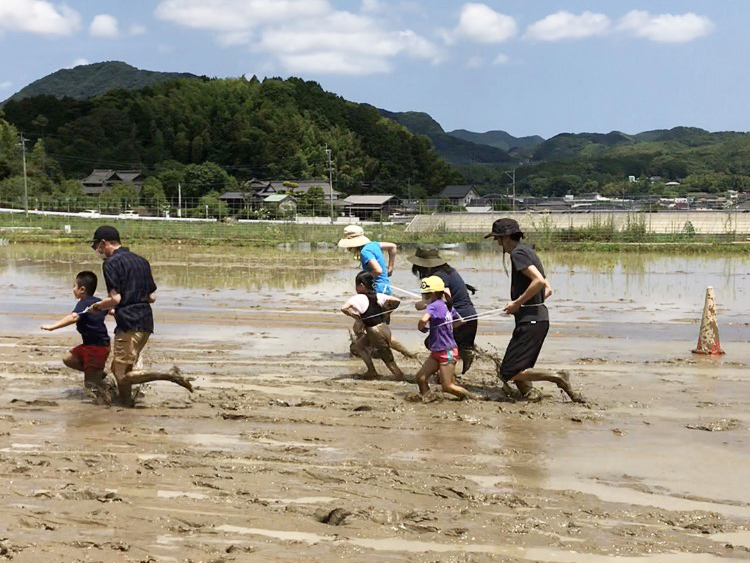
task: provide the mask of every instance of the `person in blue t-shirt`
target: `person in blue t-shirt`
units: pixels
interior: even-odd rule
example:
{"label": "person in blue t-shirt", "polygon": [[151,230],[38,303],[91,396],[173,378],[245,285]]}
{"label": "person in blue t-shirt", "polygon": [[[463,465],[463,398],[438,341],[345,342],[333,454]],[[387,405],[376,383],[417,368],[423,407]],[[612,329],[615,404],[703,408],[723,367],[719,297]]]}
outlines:
{"label": "person in blue t-shirt", "polygon": [[462,399],[475,398],[469,391],[456,383],[455,374],[455,367],[458,355],[458,350],[453,335],[453,325],[461,322],[461,317],[453,307],[451,297],[446,293],[444,281],[439,276],[428,276],[421,281],[421,293],[426,305],[424,312],[418,323],[418,329],[422,332],[429,332],[426,344],[431,353],[416,375],[417,384],[423,402],[430,402],[436,398],[430,392],[428,380],[431,375],[438,373],[443,391],[454,395]]}
{"label": "person in blue t-shirt", "polygon": [[[362,227],[357,225],[350,225],[344,228],[344,236],[338,241],[338,246],[358,254],[361,264],[361,269],[372,274],[375,280],[374,285],[375,292],[387,295],[392,295],[390,279],[395,266],[397,247],[396,243],[372,241],[365,235]],[[401,343],[392,337],[390,347],[408,358],[413,358],[417,355],[412,353]],[[387,315],[385,322],[390,324],[390,315]]]}
{"label": "person in blue t-shirt", "polygon": [[344,230],[344,237],[338,242],[338,246],[357,253],[361,262],[361,269],[371,273],[375,279],[375,292],[388,295],[392,294],[390,279],[395,266],[397,247],[396,243],[373,241],[366,237],[361,226],[355,225],[349,225]]}
{"label": "person in blue t-shirt", "polygon": [[98,282],[96,274],[90,271],[82,271],[77,274],[73,290],[77,302],[72,312],[54,323],[42,325],[41,330],[52,331],[75,323],[76,327],[82,338],[82,344],[71,349],[63,359],[63,364],[70,368],[84,373],[84,386],[90,389],[102,383],[104,377],[104,370],[110,350],[110,338],[105,324],[106,312],[90,310],[92,304],[101,300],[94,296]]}

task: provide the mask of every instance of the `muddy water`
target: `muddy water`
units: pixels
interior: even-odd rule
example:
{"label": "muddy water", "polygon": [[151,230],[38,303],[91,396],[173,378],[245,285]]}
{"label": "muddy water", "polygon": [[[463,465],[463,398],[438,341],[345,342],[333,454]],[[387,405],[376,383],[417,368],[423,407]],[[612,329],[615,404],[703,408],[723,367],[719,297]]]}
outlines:
{"label": "muddy water", "polygon": [[[156,247],[137,248],[152,261],[159,288],[155,334],[147,349],[146,362],[161,368],[176,363],[194,378],[194,395],[169,384],[150,384],[136,409],[105,408],[92,404],[81,391],[79,378],[56,360],[78,337],[72,328],[45,334],[37,328],[70,310],[72,278],[78,270],[101,268],[93,254],[76,248],[0,247],[0,281],[7,290],[0,302],[0,467],[3,477],[0,536],[15,561],[211,561],[541,561],[704,562],[749,558],[750,386],[747,312],[750,260],[742,258],[550,253],[542,256],[556,293],[550,303],[552,326],[539,367],[570,369],[574,383],[591,400],[588,406],[568,404],[555,388],[542,386],[546,399],[536,404],[491,401],[412,404],[402,399],[414,386],[389,380],[365,381],[356,377],[364,368],[347,354],[346,319],[336,310],[350,292],[356,264],[348,255],[326,248],[235,249]],[[479,290],[474,299],[479,311],[498,309],[509,291],[499,254],[460,248],[450,262]],[[706,285],[715,287],[724,358],[692,357]],[[417,351],[421,342],[409,296],[391,323],[398,338]],[[479,344],[504,348],[513,322],[499,316],[481,320]],[[498,398],[493,364],[480,361],[463,380],[480,394]],[[417,286],[402,259],[393,284],[410,292]],[[335,508],[345,517],[338,524],[321,522]],[[405,372],[414,374],[419,361],[398,359]]]}

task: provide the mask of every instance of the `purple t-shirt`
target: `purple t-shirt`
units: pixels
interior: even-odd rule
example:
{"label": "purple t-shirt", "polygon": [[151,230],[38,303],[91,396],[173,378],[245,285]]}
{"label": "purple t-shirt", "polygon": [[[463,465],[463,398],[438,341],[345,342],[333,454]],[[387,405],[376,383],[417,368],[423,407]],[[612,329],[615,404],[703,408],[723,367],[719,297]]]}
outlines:
{"label": "purple t-shirt", "polygon": [[430,351],[440,351],[452,349],[456,347],[456,343],[454,339],[452,323],[454,319],[458,317],[458,313],[453,308],[449,311],[444,300],[438,299],[427,305],[425,312],[430,314],[429,327],[429,334],[427,340],[427,346]]}

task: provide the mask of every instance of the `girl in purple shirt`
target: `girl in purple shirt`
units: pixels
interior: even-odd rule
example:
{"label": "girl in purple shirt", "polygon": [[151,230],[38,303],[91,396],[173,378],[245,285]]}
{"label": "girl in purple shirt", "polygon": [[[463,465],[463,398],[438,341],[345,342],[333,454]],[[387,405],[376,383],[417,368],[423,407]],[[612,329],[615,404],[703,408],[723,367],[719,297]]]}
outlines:
{"label": "girl in purple shirt", "polygon": [[417,328],[422,332],[429,332],[426,344],[431,354],[425,361],[416,376],[419,392],[422,397],[423,402],[430,402],[436,398],[430,391],[428,381],[429,377],[435,373],[439,373],[439,378],[444,392],[450,393],[462,399],[472,398],[471,394],[463,387],[457,384],[455,378],[455,366],[458,352],[453,335],[453,323],[461,323],[461,318],[452,306],[451,299],[445,292],[445,285],[442,279],[437,276],[430,276],[423,279],[421,283],[421,291],[423,299],[428,302]]}

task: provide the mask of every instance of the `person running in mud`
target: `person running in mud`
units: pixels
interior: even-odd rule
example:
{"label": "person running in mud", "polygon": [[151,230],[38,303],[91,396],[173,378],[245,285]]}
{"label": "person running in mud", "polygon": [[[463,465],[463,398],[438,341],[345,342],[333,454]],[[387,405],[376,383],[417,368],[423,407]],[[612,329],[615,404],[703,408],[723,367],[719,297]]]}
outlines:
{"label": "person running in mud", "polygon": [[142,351],[154,329],[154,324],[151,304],[155,302],[157,286],[154,282],[149,262],[144,258],[132,252],[126,247],[121,246],[120,235],[116,228],[105,225],[97,228],[91,241],[91,247],[104,259],[103,270],[108,296],[92,305],[92,309],[97,310],[115,309],[116,325],[113,346],[113,358],[111,364],[111,371],[117,383],[119,401],[126,406],[133,406],[132,385],[125,377],[135,366]]}
{"label": "person running in mud", "polygon": [[374,288],[374,277],[370,272],[362,271],[355,277],[355,286],[357,294],[345,302],[341,309],[343,313],[355,319],[354,334],[359,335],[353,344],[354,349],[367,366],[366,378],[375,378],[379,377],[372,360],[373,354],[382,359],[393,375],[400,379],[404,379],[404,374],[396,363],[391,350],[392,335],[385,318],[388,312],[393,310],[399,306],[400,300],[395,297],[376,292]]}
{"label": "person running in mud", "polygon": [[[355,225],[350,225],[344,228],[344,236],[338,241],[338,246],[356,253],[361,263],[361,269],[372,273],[375,279],[375,292],[388,295],[392,294],[390,279],[395,266],[397,247],[396,243],[373,241],[366,237],[361,226]],[[387,261],[385,255],[389,255]]]}
{"label": "person running in mud", "polygon": [[87,310],[88,307],[99,300],[95,295],[98,281],[96,274],[90,271],[81,271],[76,276],[73,288],[73,294],[77,300],[72,312],[54,323],[42,325],[41,330],[52,331],[74,324],[82,339],[82,343],[69,351],[62,361],[65,366],[84,373],[84,387],[90,389],[100,384],[104,378],[104,370],[110,351],[110,339],[105,322],[106,313]]}
{"label": "person running in mud", "polygon": [[[366,236],[361,226],[355,225],[350,225],[344,228],[344,236],[338,241],[338,246],[356,254],[361,264],[361,270],[369,272],[373,275],[375,281],[374,288],[376,292],[388,295],[392,294],[390,279],[395,266],[397,250],[397,244],[389,242],[372,241]],[[392,336],[391,341],[391,347],[407,357],[411,358],[416,356]],[[386,323],[390,324],[390,316],[386,315]],[[388,257],[387,262],[385,257],[386,253]]]}
{"label": "person running in mud", "polygon": [[469,391],[456,383],[455,374],[455,367],[458,350],[453,335],[453,325],[461,322],[461,317],[453,307],[451,297],[447,294],[443,280],[437,276],[428,276],[421,281],[421,293],[426,305],[424,312],[418,323],[418,329],[422,332],[429,332],[426,344],[430,354],[416,375],[417,384],[423,402],[432,402],[438,397],[430,392],[428,380],[433,374],[438,373],[443,392],[452,394],[462,399],[475,398]]}
{"label": "person running in mud", "polygon": [[552,293],[551,285],[545,275],[542,263],[532,248],[520,241],[525,236],[516,220],[509,218],[501,218],[493,223],[491,232],[483,238],[492,238],[503,249],[503,264],[505,268],[505,253],[510,254],[511,266],[511,301],[505,305],[504,310],[507,314],[513,314],[515,318],[515,328],[499,369],[499,375],[505,384],[512,381],[527,400],[538,400],[542,398],[538,390],[533,388],[532,381],[548,381],[554,383],[561,389],[575,402],[583,402],[582,397],[573,391],[566,372],[554,375],[545,371],[533,369],[537,360],[549,329],[549,316],[545,301]]}
{"label": "person running in mud", "polygon": [[[446,294],[450,295],[455,309],[465,321],[453,330],[453,335],[458,348],[459,356],[462,360],[462,374],[467,373],[471,366],[474,358],[474,347],[478,324],[476,317],[476,311],[468,291],[474,293],[476,289],[466,284],[457,271],[448,264],[437,248],[418,247],[414,255],[406,258],[413,264],[412,273],[420,279],[433,275],[437,276],[442,279],[446,287]],[[426,305],[423,300],[415,305],[418,310],[423,310]]]}

